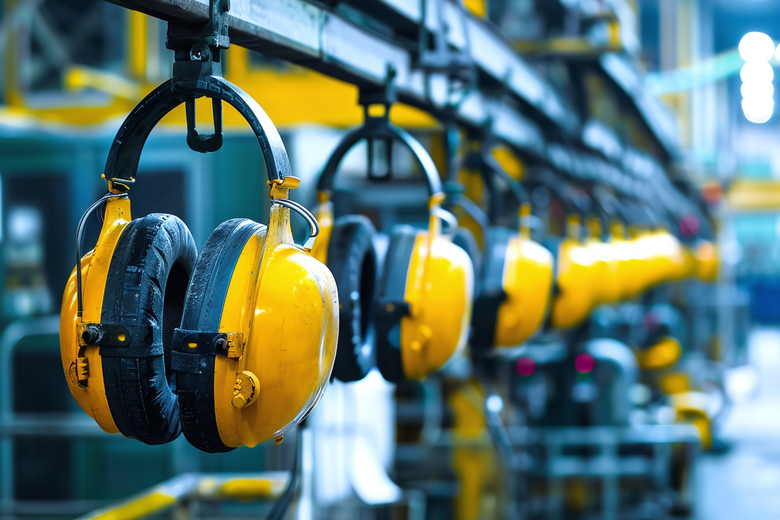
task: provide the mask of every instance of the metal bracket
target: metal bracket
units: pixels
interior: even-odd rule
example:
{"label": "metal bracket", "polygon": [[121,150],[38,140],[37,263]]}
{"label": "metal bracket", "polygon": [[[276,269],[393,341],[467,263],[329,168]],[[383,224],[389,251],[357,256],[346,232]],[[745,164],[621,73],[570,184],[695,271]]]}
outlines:
{"label": "metal bracket", "polygon": [[[444,0],[426,0],[423,5],[430,1],[435,4],[436,18],[435,29],[431,31],[427,28],[427,24],[423,23],[420,33],[419,54],[417,65],[429,74],[440,74],[446,76],[450,81],[450,87],[444,107],[445,112],[453,112],[457,106],[469,93],[476,86],[476,67],[469,52],[450,48],[447,41],[447,32],[448,28],[444,12]],[[456,83],[462,85],[462,93],[459,100],[453,102],[452,97],[454,91],[453,87]],[[463,32],[468,36],[468,30]]]}
{"label": "metal bracket", "polygon": [[[392,132],[388,131],[390,107],[397,101],[397,94],[395,83],[396,72],[392,65],[388,65],[386,77],[384,84],[377,86],[360,87],[358,103],[364,107],[365,118],[363,128],[366,134],[368,170],[368,176],[371,180],[380,181],[387,181],[392,179],[392,150],[395,137]],[[385,148],[387,169],[384,174],[377,174],[374,169],[374,159],[376,152],[376,141],[383,141]],[[377,116],[370,115],[370,106],[380,105],[384,106],[384,112]]]}
{"label": "metal bracket", "polygon": [[[201,77],[222,75],[220,51],[229,47],[227,15],[230,5],[230,0],[209,0],[209,21],[204,27],[196,23],[169,22],[166,47],[174,51],[175,57],[172,76],[179,79],[196,79]],[[214,131],[213,135],[199,135],[196,125],[195,98],[185,100],[187,127],[187,144],[194,151],[204,153],[218,151],[223,143],[222,118],[222,101],[212,97],[212,104]]]}

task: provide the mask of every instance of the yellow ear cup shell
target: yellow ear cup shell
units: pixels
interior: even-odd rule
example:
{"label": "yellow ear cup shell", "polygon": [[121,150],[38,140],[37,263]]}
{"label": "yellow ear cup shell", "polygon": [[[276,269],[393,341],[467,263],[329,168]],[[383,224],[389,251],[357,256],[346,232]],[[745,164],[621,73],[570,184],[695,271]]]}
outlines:
{"label": "yellow ear cup shell", "polygon": [[550,252],[538,243],[517,236],[509,240],[507,249],[503,283],[506,299],[499,307],[496,323],[494,344],[498,347],[514,347],[524,342],[540,327],[544,320],[548,309],[553,275],[553,258]]}
{"label": "yellow ear cup shell", "polygon": [[[330,376],[335,356],[338,331],[338,306],[336,285],[330,272],[324,265],[295,246],[280,244],[270,254],[255,294],[251,328],[247,332],[244,352],[246,369],[257,378],[256,401],[241,408],[233,407],[238,360],[228,359],[215,367],[215,410],[221,440],[228,446],[253,445],[282,435],[310,412],[320,398]],[[246,282],[231,281],[228,299],[237,282],[237,292],[247,289]]]}
{"label": "yellow ear cup shell", "polygon": [[416,239],[407,277],[405,299],[410,304],[410,315],[401,318],[401,342],[403,370],[407,379],[421,379],[442,367],[454,354],[465,346],[471,318],[474,279],[472,263],[466,252],[443,237],[436,237],[431,241],[429,232],[419,232]]}
{"label": "yellow ear cup shell", "polygon": [[[82,320],[77,318],[77,296],[76,269],[71,273],[63,295],[60,322],[60,335],[61,359],[69,388],[74,398],[83,410],[94,419],[102,429],[108,433],[120,433],[111,414],[104,390],[102,360],[97,347],[83,347],[81,354],[77,333],[77,328],[79,321],[87,323],[100,323],[105,285],[112,256],[118,240],[124,229],[131,219],[129,199],[117,198],[107,202],[103,226],[95,249],[82,258],[82,281],[84,308]],[[80,367],[89,377],[79,385],[78,379],[73,377]]]}

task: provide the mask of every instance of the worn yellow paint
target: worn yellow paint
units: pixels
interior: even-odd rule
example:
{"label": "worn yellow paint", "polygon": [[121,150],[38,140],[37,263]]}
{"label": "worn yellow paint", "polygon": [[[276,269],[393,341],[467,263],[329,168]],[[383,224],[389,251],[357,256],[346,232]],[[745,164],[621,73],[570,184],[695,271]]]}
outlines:
{"label": "worn yellow paint", "polygon": [[[69,376],[70,366],[79,358],[79,344],[77,336],[77,328],[79,321],[77,314],[77,294],[76,269],[74,268],[66,286],[62,301],[60,321],[60,335],[61,359],[71,393],[82,409],[94,419],[103,430],[109,433],[119,433],[111,414],[105,394],[103,377],[102,360],[97,347],[84,347],[84,354],[89,364],[89,376],[87,388],[82,388]],[[106,281],[111,260],[118,240],[124,229],[131,219],[130,202],[127,198],[113,198],[107,202],[104,220],[98,241],[93,251],[85,255],[82,260],[83,300],[84,304],[83,323],[100,323]]]}

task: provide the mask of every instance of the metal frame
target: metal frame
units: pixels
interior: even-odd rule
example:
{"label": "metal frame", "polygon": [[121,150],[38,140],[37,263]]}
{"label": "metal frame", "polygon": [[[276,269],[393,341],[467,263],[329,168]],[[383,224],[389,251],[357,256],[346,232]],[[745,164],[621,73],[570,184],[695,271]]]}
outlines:
{"label": "metal frame", "polygon": [[[637,163],[603,158],[597,144],[583,142],[581,122],[555,89],[494,30],[486,23],[470,14],[455,0],[428,1],[420,0],[347,0],[353,8],[382,20],[381,28],[360,25],[321,3],[302,0],[233,0],[228,16],[231,43],[304,66],[360,87],[377,87],[385,84],[388,69],[395,72],[394,84],[400,101],[439,116],[446,111],[459,124],[469,128],[485,128],[525,157],[553,168],[573,178],[611,185],[622,195],[647,200],[659,200],[661,192],[671,200],[683,198],[668,181],[661,165],[647,157],[654,167],[637,169]],[[444,93],[456,91],[452,75],[422,67],[419,62],[419,43],[415,38],[427,31],[433,32],[443,27],[448,47],[470,58],[476,71],[477,83],[455,103]],[[106,0],[112,3],[142,12],[166,21],[204,23],[208,18],[208,3],[204,0]],[[647,114],[658,111],[638,110],[670,156],[676,155],[669,148],[676,137],[657,133],[669,131],[670,124],[648,121]],[[632,91],[629,95],[635,102],[638,94]]]}

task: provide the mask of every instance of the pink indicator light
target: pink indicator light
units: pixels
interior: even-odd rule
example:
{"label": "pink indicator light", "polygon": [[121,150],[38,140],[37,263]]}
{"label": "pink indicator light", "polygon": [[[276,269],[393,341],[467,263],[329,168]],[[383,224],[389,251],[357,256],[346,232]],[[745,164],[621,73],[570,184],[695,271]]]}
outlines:
{"label": "pink indicator light", "polygon": [[680,220],[679,227],[680,231],[683,236],[689,237],[696,236],[700,229],[700,223],[697,217],[693,215],[687,215]]}
{"label": "pink indicator light", "polygon": [[516,367],[517,373],[522,376],[529,376],[533,374],[535,370],[535,362],[529,357],[521,357],[517,362]]}
{"label": "pink indicator light", "polygon": [[586,353],[582,353],[576,357],[575,362],[575,368],[578,372],[583,374],[588,373],[592,371],[595,365],[595,360],[591,355]]}

